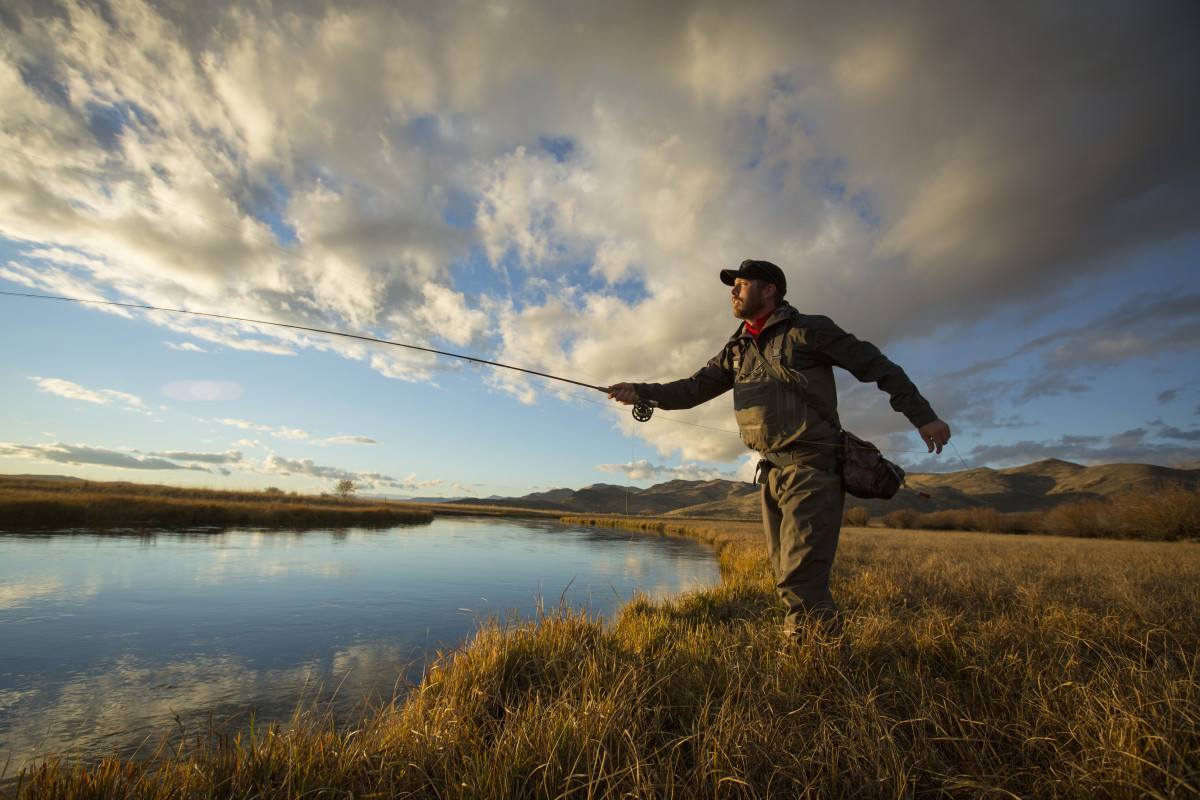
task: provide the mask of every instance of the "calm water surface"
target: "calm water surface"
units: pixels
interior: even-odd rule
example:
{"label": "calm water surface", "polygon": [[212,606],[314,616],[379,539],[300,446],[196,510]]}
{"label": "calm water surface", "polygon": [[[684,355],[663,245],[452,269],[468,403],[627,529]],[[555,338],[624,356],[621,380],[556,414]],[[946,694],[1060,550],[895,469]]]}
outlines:
{"label": "calm water surface", "polygon": [[300,704],[331,708],[341,719],[354,719],[365,703],[391,699],[406,680],[419,680],[423,656],[459,646],[484,616],[533,618],[541,603],[552,608],[562,599],[610,619],[622,600],[639,591],[657,597],[720,581],[712,551],[688,540],[542,522],[437,519],[431,525],[374,530],[175,532],[139,534],[0,534],[0,767],[11,756],[8,778],[34,754],[58,753],[92,758],[115,751],[126,755],[147,754],[171,729],[200,730],[209,719],[238,727],[253,713],[258,721],[287,720]]}

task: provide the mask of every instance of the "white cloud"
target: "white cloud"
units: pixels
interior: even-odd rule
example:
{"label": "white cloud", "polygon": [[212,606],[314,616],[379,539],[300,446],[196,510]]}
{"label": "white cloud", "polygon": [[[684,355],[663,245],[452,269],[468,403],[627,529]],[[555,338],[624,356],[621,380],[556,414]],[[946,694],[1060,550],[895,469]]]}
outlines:
{"label": "white cloud", "polygon": [[41,391],[47,392],[64,398],[84,401],[101,405],[110,405],[117,404],[127,408],[140,410],[144,407],[141,399],[134,395],[110,389],[92,390],[87,389],[67,380],[51,378],[31,377]]}
{"label": "white cloud", "polygon": [[267,458],[265,468],[267,474],[291,475],[293,474],[319,478],[340,480],[345,479],[352,479],[356,477],[355,473],[340,468],[317,465],[312,459],[288,459],[272,455]]}
{"label": "white cloud", "polygon": [[304,430],[282,427],[280,429],[271,431],[271,435],[277,438],[299,441],[310,439],[310,433]]}
{"label": "white cloud", "polygon": [[410,489],[418,489],[434,487],[445,484],[445,479],[422,480],[418,481],[416,477],[416,472],[406,477],[400,484],[403,488]]}
{"label": "white cloud", "polygon": [[171,451],[155,452],[148,455],[155,457],[164,458],[173,461],[191,464],[208,464],[234,466],[240,466],[246,463],[242,451],[232,450],[221,453],[214,453],[179,451]]}
{"label": "white cloud", "polygon": [[470,344],[487,330],[489,326],[488,316],[481,310],[467,307],[464,296],[445,287],[429,283],[423,288],[425,305],[416,312],[415,317],[430,331],[456,345]]}
{"label": "white cloud", "polygon": [[353,480],[360,489],[370,490],[380,488],[402,490],[423,486],[438,485],[441,481],[416,484],[411,479],[399,480],[382,473],[369,471],[354,471],[332,466],[318,464],[312,459],[289,459],[271,455],[265,461],[261,474],[287,476],[300,475],[330,481]]}
{"label": "white cloud", "polygon": [[0,457],[19,458],[65,464],[101,466],[131,470],[186,470],[211,471],[198,463],[179,464],[158,456],[147,456],[86,445],[73,445],[59,442],[45,445],[24,445],[12,443],[0,443]]}
{"label": "white cloud", "polygon": [[205,353],[207,351],[194,344],[189,342],[177,343],[167,341],[163,344],[169,348],[175,350],[187,352],[192,352]]}
{"label": "white cloud", "polygon": [[267,432],[274,430],[273,428],[244,420],[228,419],[219,419],[213,420],[217,423],[242,429],[255,430]]}
{"label": "white cloud", "polygon": [[[603,472],[624,475],[628,480],[640,482],[651,481],[657,483],[672,480],[703,481],[718,480],[735,480],[752,481],[754,465],[758,462],[756,457],[745,462],[736,470],[721,470],[700,464],[690,463],[677,466],[663,465],[644,460],[622,464],[606,464],[596,465],[596,469]],[[749,474],[745,469],[749,465]]]}
{"label": "white cloud", "polygon": [[[200,6],[125,0],[103,6],[67,1],[45,9],[19,3],[6,13],[20,24],[0,64],[0,235],[21,248],[0,276],[38,290],[87,299],[108,298],[372,335],[419,344],[440,339],[510,363],[598,383],[685,377],[717,351],[735,324],[715,272],[748,257],[770,258],[789,272],[794,301],[882,344],[919,337],[947,323],[968,323],[1013,303],[1054,296],[1075,281],[1105,274],[1121,254],[1196,232],[1200,189],[1200,64],[1189,5],[1128,4],[1098,13],[1084,2],[961,9],[932,16],[924,6],[769,2],[735,9],[696,1],[659,6],[517,0],[483,10],[471,4],[337,4]],[[212,346],[282,355],[317,349],[356,359],[387,377],[429,382],[455,362],[292,330],[117,309]],[[744,454],[723,404],[680,416],[694,426],[648,424],[637,431],[658,449],[690,460],[730,462]],[[1064,342],[1063,361],[1114,359],[1162,344],[1134,322],[1093,342]],[[498,376],[491,379],[526,403],[539,396],[527,383]],[[1180,352],[1196,352],[1189,324],[1174,330]]]}

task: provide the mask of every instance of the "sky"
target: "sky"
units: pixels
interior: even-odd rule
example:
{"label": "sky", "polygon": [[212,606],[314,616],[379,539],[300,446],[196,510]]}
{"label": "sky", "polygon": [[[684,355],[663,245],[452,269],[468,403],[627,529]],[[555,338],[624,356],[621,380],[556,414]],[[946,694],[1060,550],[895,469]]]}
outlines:
{"label": "sky", "polygon": [[331,491],[340,479],[387,498],[511,496],[602,483],[642,487],[674,479],[750,479],[756,459],[737,436],[729,394],[690,411],[660,411],[645,424],[595,390],[385,344],[270,325],[77,301],[153,306],[354,334],[509,364],[593,385],[687,378],[716,354],[738,325],[718,273],[748,258],[772,260],[788,274],[788,300],[805,313],[824,314],[900,363],[953,431],[952,448],[932,457],[879,390],[840,373],[841,420],[913,473],[1014,467],[1046,459],[1200,467],[1200,6],[1193,2],[889,3],[498,0],[494,2],[0,1],[0,293],[1,472],[219,488]]}

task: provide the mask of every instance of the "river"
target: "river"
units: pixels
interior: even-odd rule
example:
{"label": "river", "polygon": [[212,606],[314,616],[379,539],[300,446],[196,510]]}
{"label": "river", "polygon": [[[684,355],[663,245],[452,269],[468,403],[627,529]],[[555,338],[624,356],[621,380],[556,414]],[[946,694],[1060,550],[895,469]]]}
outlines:
{"label": "river", "polygon": [[657,598],[720,581],[712,551],[691,540],[540,521],[439,518],[430,524],[379,529],[268,531],[261,530],[0,534],[0,765],[10,758],[7,779],[36,755],[55,753],[92,759],[111,753],[145,757],[170,731],[198,731],[212,721],[228,730],[245,725],[253,714],[256,723],[288,720],[297,708],[314,706],[351,720],[365,705],[389,700],[410,681],[419,680],[425,656],[459,647],[484,617],[528,618],[563,601],[609,619],[637,591]]}

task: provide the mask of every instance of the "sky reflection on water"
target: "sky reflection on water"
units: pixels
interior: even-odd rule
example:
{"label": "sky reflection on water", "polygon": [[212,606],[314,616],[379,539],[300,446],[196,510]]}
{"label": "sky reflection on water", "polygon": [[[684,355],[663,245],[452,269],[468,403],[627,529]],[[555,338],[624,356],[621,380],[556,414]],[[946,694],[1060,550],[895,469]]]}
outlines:
{"label": "sky reflection on water", "polygon": [[259,721],[286,720],[301,703],[328,705],[342,718],[353,718],[365,703],[389,699],[395,688],[419,677],[423,654],[456,647],[484,615],[534,617],[540,601],[552,607],[562,599],[606,617],[637,590],[656,597],[718,582],[719,573],[711,551],[689,540],[533,521],[437,519],[431,525],[374,530],[175,532],[147,534],[0,535],[0,765],[11,756],[8,778],[36,752],[93,757],[114,751],[147,754],[173,726],[176,713],[186,729],[253,711]]}

